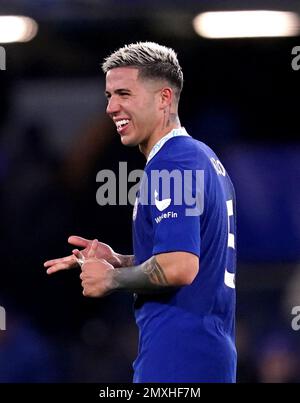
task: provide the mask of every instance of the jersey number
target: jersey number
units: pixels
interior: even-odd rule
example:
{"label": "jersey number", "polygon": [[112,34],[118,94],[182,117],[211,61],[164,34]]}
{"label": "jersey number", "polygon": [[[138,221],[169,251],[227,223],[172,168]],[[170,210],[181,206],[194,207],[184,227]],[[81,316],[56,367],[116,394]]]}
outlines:
{"label": "jersey number", "polygon": [[[235,236],[233,232],[230,232],[231,228],[230,227],[230,217],[234,217],[233,200],[229,200],[225,202],[227,206],[228,228],[228,241],[227,245],[229,249],[230,248],[235,249]],[[235,288],[235,273],[233,273],[229,272],[227,267],[225,268],[224,281],[225,285],[226,285],[231,288]],[[230,260],[232,259],[228,259],[226,260]]]}

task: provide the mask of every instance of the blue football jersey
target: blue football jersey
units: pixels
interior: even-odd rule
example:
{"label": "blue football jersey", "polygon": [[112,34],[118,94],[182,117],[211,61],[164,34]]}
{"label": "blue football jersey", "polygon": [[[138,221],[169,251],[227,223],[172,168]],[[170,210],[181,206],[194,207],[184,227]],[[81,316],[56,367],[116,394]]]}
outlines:
{"label": "blue football jersey", "polygon": [[199,272],[191,285],[173,288],[161,293],[145,294],[136,294],[135,307],[136,322],[139,328],[139,348],[138,355],[134,363],[134,382],[235,382],[236,375],[235,320],[236,225],[235,196],[233,185],[223,165],[213,151],[205,144],[188,136],[184,128],[174,130],[162,139],[151,151],[140,186],[133,214],[133,242],[136,264],[141,264],[152,256],[162,253],[181,251],[189,252],[199,257]]}

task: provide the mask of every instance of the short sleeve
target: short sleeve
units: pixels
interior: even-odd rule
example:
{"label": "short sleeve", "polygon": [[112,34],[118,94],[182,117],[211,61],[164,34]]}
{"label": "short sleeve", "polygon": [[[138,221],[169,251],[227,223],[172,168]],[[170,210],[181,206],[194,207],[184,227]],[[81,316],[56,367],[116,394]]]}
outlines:
{"label": "short sleeve", "polygon": [[175,162],[169,161],[161,162],[152,166],[147,172],[149,197],[151,216],[153,228],[153,255],[161,253],[180,251],[189,252],[194,254],[200,257],[200,245],[201,241],[200,237],[201,213],[203,208],[204,188],[204,172],[198,170],[178,168]]}

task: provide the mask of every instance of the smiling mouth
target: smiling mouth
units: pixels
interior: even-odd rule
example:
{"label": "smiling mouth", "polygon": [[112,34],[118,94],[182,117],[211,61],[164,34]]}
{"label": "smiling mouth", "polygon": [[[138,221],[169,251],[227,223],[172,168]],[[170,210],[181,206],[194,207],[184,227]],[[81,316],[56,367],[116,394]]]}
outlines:
{"label": "smiling mouth", "polygon": [[117,131],[120,133],[124,131],[127,126],[129,122],[129,119],[124,119],[114,122],[116,123]]}

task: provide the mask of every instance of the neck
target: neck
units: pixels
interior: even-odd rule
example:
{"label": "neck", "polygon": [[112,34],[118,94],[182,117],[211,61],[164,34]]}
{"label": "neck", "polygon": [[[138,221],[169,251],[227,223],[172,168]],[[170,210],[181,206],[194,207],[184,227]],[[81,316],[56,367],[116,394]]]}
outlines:
{"label": "neck", "polygon": [[140,144],[139,147],[140,151],[144,154],[145,158],[147,159],[151,150],[156,143],[163,137],[168,133],[174,129],[181,127],[180,121],[178,115],[174,113],[175,114],[169,114],[168,118],[165,122],[164,120],[162,127],[160,127],[158,131],[154,133],[150,136],[149,137],[146,142]]}

